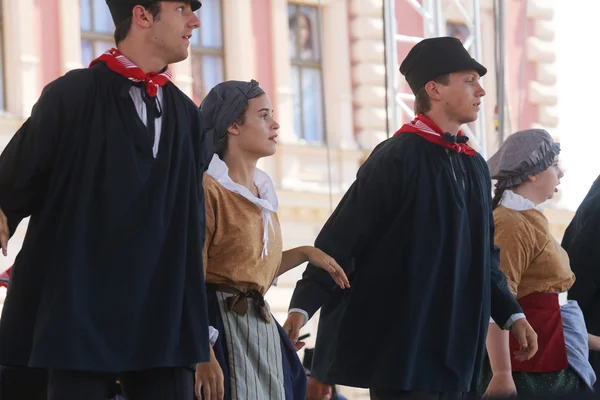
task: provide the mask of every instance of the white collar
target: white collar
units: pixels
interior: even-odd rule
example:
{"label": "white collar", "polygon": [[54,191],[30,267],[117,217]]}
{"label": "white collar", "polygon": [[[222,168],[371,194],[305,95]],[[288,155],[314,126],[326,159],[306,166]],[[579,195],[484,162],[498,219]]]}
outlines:
{"label": "white collar", "polygon": [[212,159],[207,172],[211,176],[227,189],[244,197],[261,208],[272,212],[276,212],[278,208],[278,200],[274,186],[268,174],[257,168],[256,167],[253,180],[259,192],[260,198],[257,198],[248,188],[233,181],[228,174],[229,170],[225,162],[221,160],[216,153]]}
{"label": "white collar", "polygon": [[272,213],[277,212],[278,206],[278,199],[271,179],[266,173],[257,168],[255,170],[253,181],[257,188],[260,198],[257,198],[248,188],[233,181],[228,174],[228,168],[225,162],[221,160],[217,154],[215,154],[208,168],[207,173],[220,183],[225,189],[238,194],[245,198],[260,208],[263,221],[263,247],[261,257],[268,255],[269,232],[269,226],[275,234],[275,229],[273,224]]}
{"label": "white collar", "polygon": [[543,213],[543,209],[541,207],[537,206],[530,200],[516,193],[511,190],[505,190],[503,194],[501,199],[500,204],[505,207],[517,211],[523,211],[531,209],[535,209]]}

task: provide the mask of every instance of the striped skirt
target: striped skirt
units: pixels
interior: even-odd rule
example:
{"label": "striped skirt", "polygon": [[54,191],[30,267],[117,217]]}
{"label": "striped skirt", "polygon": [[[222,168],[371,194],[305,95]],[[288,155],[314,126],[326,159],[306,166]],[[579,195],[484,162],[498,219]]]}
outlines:
{"label": "striped skirt", "polygon": [[220,292],[207,292],[210,324],[219,331],[219,337],[213,348],[215,355],[221,366],[225,377],[225,400],[306,400],[306,375],[301,362],[286,333],[272,316],[269,324],[257,312],[250,299],[247,313],[243,316],[227,309],[226,300],[231,294]]}

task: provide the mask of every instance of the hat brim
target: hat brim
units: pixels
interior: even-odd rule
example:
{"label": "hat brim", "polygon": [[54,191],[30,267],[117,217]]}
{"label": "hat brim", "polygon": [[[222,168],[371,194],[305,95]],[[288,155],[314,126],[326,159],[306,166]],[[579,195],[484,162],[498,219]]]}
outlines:
{"label": "hat brim", "polygon": [[195,11],[201,8],[202,4],[201,1],[197,0],[191,0],[190,3],[191,8],[194,12]]}
{"label": "hat brim", "polygon": [[482,78],[487,72],[487,68],[485,67],[473,58],[465,59],[460,61],[460,62],[449,65],[444,69],[442,66],[443,73],[439,76],[451,73],[467,71],[476,71]]}
{"label": "hat brim", "polygon": [[476,71],[479,75],[481,77],[482,77],[487,74],[487,68],[474,59],[471,59],[471,64],[472,62],[471,69],[472,69]]}
{"label": "hat brim", "polygon": [[489,158],[487,162],[490,174],[491,179],[496,179],[498,178],[499,170],[499,152],[497,152],[490,158]]}

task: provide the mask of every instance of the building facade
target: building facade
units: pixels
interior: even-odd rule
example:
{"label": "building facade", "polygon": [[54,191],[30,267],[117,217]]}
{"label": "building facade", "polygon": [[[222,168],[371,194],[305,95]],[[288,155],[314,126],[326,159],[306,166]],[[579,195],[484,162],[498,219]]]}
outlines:
{"label": "building facade", "polygon": [[[276,155],[259,163],[273,178],[280,197],[280,218],[286,247],[311,244],[322,225],[353,180],[358,167],[374,146],[387,137],[386,90],[386,71],[385,64],[383,0],[204,0],[199,14],[202,25],[194,34],[188,59],[173,66],[175,83],[198,104],[212,86],[225,79],[257,79],[273,101],[276,118],[280,124],[280,144]],[[69,70],[87,66],[92,59],[113,46],[112,34],[114,27],[104,0],[0,0],[0,149],[4,147],[29,114],[44,86]],[[507,130],[543,126],[552,131],[557,126],[553,40],[553,3],[548,0],[506,0],[505,53]],[[494,1],[480,0],[482,60],[489,70],[485,78],[486,152],[491,155],[499,143],[494,120],[496,84]],[[471,33],[462,11],[477,2],[444,0],[440,10],[448,34],[465,39]],[[411,0],[395,0],[395,19],[399,34],[423,37],[424,25]],[[302,272],[301,268],[286,274],[268,294],[275,315],[283,323],[291,293]],[[0,258],[1,271],[11,265],[21,245],[26,227],[25,221],[10,242],[8,258]],[[555,233],[560,236],[571,214],[551,210],[556,216]],[[410,46],[400,43],[397,50],[400,61],[407,53]],[[316,319],[305,328],[316,337]],[[351,398],[360,398],[362,391],[348,390]]]}

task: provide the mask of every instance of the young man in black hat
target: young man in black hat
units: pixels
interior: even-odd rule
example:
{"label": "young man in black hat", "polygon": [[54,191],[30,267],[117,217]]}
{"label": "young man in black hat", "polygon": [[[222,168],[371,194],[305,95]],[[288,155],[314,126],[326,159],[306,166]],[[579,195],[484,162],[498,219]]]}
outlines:
{"label": "young man in black hat", "polygon": [[378,145],[358,171],[357,178],[319,234],[315,246],[330,254],[346,271],[351,280],[351,290],[336,290],[329,277],[309,265],[295,289],[285,327],[294,342],[302,325],[321,307],[321,313],[312,373],[321,382],[369,388],[373,399],[410,398],[416,394],[432,399],[454,399],[473,389],[479,379],[490,315],[505,329],[511,329],[521,344],[519,359],[531,358],[537,350],[537,338],[508,288],[504,275],[498,269],[499,253],[493,242],[494,231],[491,207],[491,183],[486,161],[469,146],[460,130],[461,125],[476,120],[484,91],[478,82],[487,70],[472,58],[458,39],[446,37],[423,40],[412,49],[400,68],[416,96],[415,107],[417,118],[404,126],[391,138]]}
{"label": "young man in black hat", "polygon": [[0,325],[0,364],[6,367],[2,375],[2,399],[30,399],[27,384],[11,373],[22,366],[48,370],[48,400],[104,400],[118,377],[129,400],[190,399],[194,396],[194,364],[209,360],[209,333],[201,253],[205,232],[205,212],[201,178],[212,156],[212,138],[204,135],[201,117],[195,104],[171,82],[168,65],[186,59],[191,35],[200,24],[195,12],[202,4],[197,0],[173,1],[137,0],[107,0],[114,21],[117,49],[110,49],[87,68],[70,72],[46,86],[30,116],[0,156],[0,207],[6,223],[0,226],[0,239],[4,253],[7,248],[7,235],[12,235],[23,218],[31,216],[24,244],[16,259]]}
{"label": "young man in black hat", "polygon": [[[597,376],[600,376],[600,245],[599,241],[600,233],[600,177],[597,178],[577,210],[575,216],[567,228],[561,245],[568,253],[571,267],[577,279],[568,293],[569,298],[577,301],[584,315],[589,335],[589,345],[590,351],[589,360]],[[595,386],[596,391],[600,390],[600,381],[597,380]]]}

